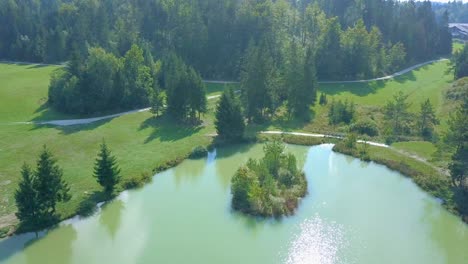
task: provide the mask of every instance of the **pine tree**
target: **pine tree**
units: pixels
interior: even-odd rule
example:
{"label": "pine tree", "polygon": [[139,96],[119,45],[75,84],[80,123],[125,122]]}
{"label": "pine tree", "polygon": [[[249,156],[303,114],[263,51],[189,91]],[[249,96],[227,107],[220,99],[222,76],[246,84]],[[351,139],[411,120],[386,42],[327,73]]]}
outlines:
{"label": "pine tree", "polygon": [[151,110],[150,110],[152,114],[156,115],[156,117],[158,117],[164,109],[164,96],[163,96],[161,91],[160,90],[156,90],[153,94],[151,98]]}
{"label": "pine tree", "polygon": [[100,147],[100,151],[96,159],[94,169],[94,176],[102,187],[104,187],[105,192],[110,196],[113,192],[116,184],[120,183],[120,170],[118,167],[115,156],[112,155],[104,140]]}
{"label": "pine tree", "polygon": [[432,105],[429,99],[426,100],[426,101],[421,104],[421,108],[417,124],[418,124],[418,129],[422,137],[426,139],[430,139],[432,137],[435,125],[439,124],[439,120],[437,119]]}
{"label": "pine tree", "polygon": [[37,193],[34,187],[34,173],[28,165],[24,164],[21,171],[22,179],[20,183],[18,188],[15,193],[15,199],[18,210],[16,214],[22,225],[22,227],[27,229],[29,228],[34,229],[37,225],[39,219],[38,217],[40,214],[40,208],[37,199]]}
{"label": "pine tree", "polygon": [[44,146],[37,162],[37,168],[35,172],[35,178],[33,186],[37,193],[37,201],[41,209],[41,214],[45,216],[55,217],[56,207],[57,202],[63,202],[68,201],[71,197],[69,193],[70,188],[69,188],[67,183],[63,179],[63,173],[61,168],[57,165],[57,161],[49,150]]}
{"label": "pine tree", "polygon": [[224,92],[217,107],[215,124],[219,137],[224,139],[231,140],[237,140],[242,138],[244,131],[245,127],[244,118],[240,104],[239,100],[236,98],[232,89],[228,89],[228,90]]}

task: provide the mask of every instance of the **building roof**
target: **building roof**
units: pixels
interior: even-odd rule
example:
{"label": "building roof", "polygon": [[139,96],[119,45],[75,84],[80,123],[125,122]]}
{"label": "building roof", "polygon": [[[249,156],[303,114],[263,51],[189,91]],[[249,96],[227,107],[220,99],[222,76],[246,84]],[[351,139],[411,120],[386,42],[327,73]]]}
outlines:
{"label": "building roof", "polygon": [[467,35],[468,35],[468,24],[460,23],[449,23],[449,28],[452,29],[456,28],[457,29]]}

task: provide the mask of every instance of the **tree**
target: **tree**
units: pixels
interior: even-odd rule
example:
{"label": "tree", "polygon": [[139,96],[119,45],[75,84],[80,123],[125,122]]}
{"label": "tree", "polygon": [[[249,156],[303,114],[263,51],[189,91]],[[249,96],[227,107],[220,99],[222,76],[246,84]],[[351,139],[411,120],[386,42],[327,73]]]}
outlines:
{"label": "tree", "polygon": [[152,114],[156,115],[157,118],[164,109],[164,97],[161,91],[157,90],[153,93],[153,94],[150,101],[151,101],[151,110],[150,110]]}
{"label": "tree", "polygon": [[62,169],[55,163],[57,162],[45,145],[37,161],[37,167],[33,171],[28,165],[24,164],[21,171],[22,179],[15,193],[15,199],[18,209],[17,216],[21,222],[21,229],[36,231],[56,222],[59,219],[56,215],[56,204],[59,202],[65,202],[70,200],[69,188],[67,184],[62,178]]}
{"label": "tree", "polygon": [[216,117],[215,124],[217,131],[219,137],[224,139],[231,140],[238,140],[242,138],[244,133],[245,127],[244,117],[242,111],[239,101],[235,95],[232,89],[229,89],[223,93],[217,107],[216,112]]}
{"label": "tree", "polygon": [[401,135],[409,132],[409,130],[411,119],[411,115],[408,110],[410,105],[407,101],[408,95],[406,95],[401,91],[394,95],[393,100],[388,101],[384,108],[384,117],[393,135]]}
{"label": "tree", "polygon": [[68,185],[63,179],[63,171],[58,165],[56,160],[51,152],[44,146],[37,162],[37,167],[35,172],[34,189],[38,192],[37,201],[41,207],[42,215],[55,216],[57,202],[65,202],[71,199],[69,192],[70,189]]}
{"label": "tree", "polygon": [[449,167],[451,173],[452,179],[454,186],[465,188],[466,191],[468,191],[467,175],[468,169],[468,97],[465,97],[463,103],[457,109],[453,115],[451,115],[448,123],[449,125],[449,129],[446,136],[446,141],[449,146],[455,146],[456,150],[452,157],[452,161]]}
{"label": "tree", "polygon": [[41,209],[38,203],[37,198],[37,193],[34,187],[34,173],[30,167],[26,164],[24,164],[21,171],[22,179],[20,183],[18,188],[15,193],[15,197],[16,205],[18,209],[16,215],[20,221],[22,226],[27,229],[29,228],[33,229],[37,227],[39,219],[38,217],[41,213]]}
{"label": "tree", "polygon": [[462,50],[455,53],[452,64],[453,64],[455,80],[463,77],[468,76],[468,44],[465,44]]}
{"label": "tree", "polygon": [[437,119],[432,105],[429,99],[426,100],[426,101],[421,104],[421,109],[419,115],[418,121],[417,122],[418,130],[421,136],[426,140],[431,138],[433,134],[434,130],[434,126],[439,124],[439,120]]}
{"label": "tree", "polygon": [[96,159],[94,169],[94,176],[97,180],[99,184],[103,187],[107,195],[112,195],[116,185],[120,182],[121,177],[120,174],[120,170],[117,164],[116,158],[112,155],[104,140],[100,146],[100,151]]}

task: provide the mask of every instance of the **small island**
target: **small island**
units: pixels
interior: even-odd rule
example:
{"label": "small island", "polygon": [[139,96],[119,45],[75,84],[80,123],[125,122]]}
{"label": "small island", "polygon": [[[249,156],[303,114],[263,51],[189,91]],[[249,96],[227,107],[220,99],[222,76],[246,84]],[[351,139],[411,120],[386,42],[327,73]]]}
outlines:
{"label": "small island", "polygon": [[307,181],[304,172],[297,168],[296,157],[290,153],[284,153],[285,145],[279,141],[273,141],[264,145],[264,156],[261,160],[250,159],[244,166],[240,167],[232,179],[231,191],[233,196],[232,199],[232,205],[233,209],[249,215],[268,217],[278,217],[288,215],[292,215],[298,206],[300,199],[304,197],[307,193]]}

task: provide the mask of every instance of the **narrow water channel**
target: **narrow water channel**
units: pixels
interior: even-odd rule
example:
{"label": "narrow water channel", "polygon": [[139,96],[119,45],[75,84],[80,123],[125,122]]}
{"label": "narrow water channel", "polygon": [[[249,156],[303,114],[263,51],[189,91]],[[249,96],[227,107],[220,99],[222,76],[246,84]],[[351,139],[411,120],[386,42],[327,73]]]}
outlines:
{"label": "narrow water channel", "polygon": [[435,199],[424,193],[410,180],[379,165],[366,163],[332,152],[330,144],[315,147],[287,146],[287,150],[295,153],[304,167],[309,183],[309,194],[302,202],[295,216],[277,220],[254,219],[232,212],[230,208],[230,180],[236,169],[250,157],[261,157],[262,145],[244,145],[235,147],[220,149],[205,159],[195,161],[189,160],[175,168],[155,176],[151,184],[140,190],[125,192],[116,200],[104,206],[100,212],[89,218],[70,220],[36,240],[30,233],[0,241],[0,263],[10,264],[31,263],[37,264],[66,263],[204,263],[260,263],[315,264],[348,263],[437,263],[462,264],[468,262],[468,227],[457,218],[444,210]]}

